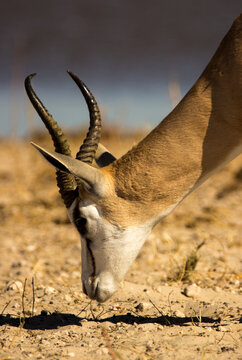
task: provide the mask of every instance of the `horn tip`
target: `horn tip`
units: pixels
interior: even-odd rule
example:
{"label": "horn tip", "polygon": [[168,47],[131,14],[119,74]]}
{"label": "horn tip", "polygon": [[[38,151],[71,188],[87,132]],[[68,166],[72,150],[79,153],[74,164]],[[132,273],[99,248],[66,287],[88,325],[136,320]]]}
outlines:
{"label": "horn tip", "polygon": [[80,80],[78,76],[71,71],[69,70],[67,70],[67,72],[70,76],[76,83],[78,86],[85,87],[86,89],[86,86],[82,80],[81,79]]}
{"label": "horn tip", "polygon": [[75,75],[72,71],[68,70],[67,69],[67,73],[73,78]]}
{"label": "horn tip", "polygon": [[37,73],[33,73],[29,75],[25,78],[25,84],[26,84],[31,81],[32,78],[37,75]]}
{"label": "horn tip", "polygon": [[37,73],[33,73],[29,75],[28,75],[26,79],[30,78],[30,79],[37,75]]}

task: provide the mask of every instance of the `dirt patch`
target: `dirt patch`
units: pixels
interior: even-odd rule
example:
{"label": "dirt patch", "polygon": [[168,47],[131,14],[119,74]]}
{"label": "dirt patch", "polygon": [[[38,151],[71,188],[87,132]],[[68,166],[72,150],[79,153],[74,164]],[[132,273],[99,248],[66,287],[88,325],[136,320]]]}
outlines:
{"label": "dirt patch", "polygon": [[[241,285],[242,193],[241,178],[242,160],[238,158],[214,176],[187,199],[153,231],[116,294],[105,305],[92,302],[81,292],[80,247],[78,235],[67,219],[66,213],[55,184],[54,172],[27,143],[4,141],[0,144],[1,161],[0,166],[0,237],[1,245],[0,280],[0,359],[131,359],[237,359],[241,356],[240,337],[241,318],[240,297]],[[117,134],[115,138],[109,137],[104,144],[119,155],[133,145],[137,139],[130,136],[126,141]],[[73,140],[74,150],[79,145]],[[42,144],[49,141],[42,139]]]}

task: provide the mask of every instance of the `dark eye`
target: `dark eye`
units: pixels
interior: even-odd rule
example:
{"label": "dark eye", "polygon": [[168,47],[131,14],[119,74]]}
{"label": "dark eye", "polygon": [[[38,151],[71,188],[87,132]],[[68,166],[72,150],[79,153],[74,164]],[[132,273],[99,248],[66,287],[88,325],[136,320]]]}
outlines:
{"label": "dark eye", "polygon": [[85,226],[87,222],[86,218],[82,217],[79,218],[75,221],[76,225],[81,226]]}
{"label": "dark eye", "polygon": [[80,217],[75,220],[75,224],[79,232],[83,235],[86,233],[86,225],[87,221],[86,218],[82,217]]}

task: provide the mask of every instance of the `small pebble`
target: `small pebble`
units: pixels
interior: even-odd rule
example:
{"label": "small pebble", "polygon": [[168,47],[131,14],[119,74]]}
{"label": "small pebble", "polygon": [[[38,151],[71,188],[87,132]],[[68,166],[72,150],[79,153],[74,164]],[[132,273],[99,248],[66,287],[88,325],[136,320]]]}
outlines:
{"label": "small pebble", "polygon": [[32,252],[36,250],[36,245],[30,245],[26,247],[27,251]]}
{"label": "small pebble", "polygon": [[72,301],[72,297],[68,294],[66,296],[65,294],[65,299],[67,302],[71,302]]}
{"label": "small pebble", "polygon": [[142,312],[146,310],[150,307],[150,304],[146,302],[142,302],[140,303],[136,306],[135,307],[136,310]]}
{"label": "small pebble", "polygon": [[75,357],[75,353],[73,352],[69,352],[67,355],[70,357]]}
{"label": "small pebble", "polygon": [[102,347],[102,353],[106,355],[110,352],[108,350],[105,346],[103,349]]}
{"label": "small pebble", "polygon": [[217,331],[224,332],[228,332],[229,330],[229,329],[223,326],[218,326]]}
{"label": "small pebble", "polygon": [[52,294],[57,293],[57,290],[54,288],[50,286],[46,286],[48,287],[45,287],[44,291],[45,295],[49,295]]}
{"label": "small pebble", "polygon": [[12,308],[20,308],[20,305],[18,303],[14,303],[12,306]]}
{"label": "small pebble", "polygon": [[201,288],[196,285],[197,284],[193,284],[188,286],[184,289],[184,294],[188,297],[198,297],[200,296]]}
{"label": "small pebble", "polygon": [[23,291],[23,285],[21,281],[16,281],[11,283],[7,286],[7,290],[17,290],[21,292]]}
{"label": "small pebble", "polygon": [[154,344],[153,340],[149,340],[147,343],[147,346],[151,348]]}
{"label": "small pebble", "polygon": [[185,316],[185,314],[179,310],[176,310],[174,314],[176,314],[174,315],[180,318],[184,318]]}

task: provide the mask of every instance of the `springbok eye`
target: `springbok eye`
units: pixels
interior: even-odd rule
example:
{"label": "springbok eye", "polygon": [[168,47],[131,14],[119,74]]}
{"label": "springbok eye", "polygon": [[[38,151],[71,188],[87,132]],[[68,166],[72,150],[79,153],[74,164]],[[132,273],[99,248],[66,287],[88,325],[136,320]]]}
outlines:
{"label": "springbok eye", "polygon": [[75,220],[75,224],[77,228],[81,235],[83,235],[87,232],[86,228],[86,224],[87,222],[86,218],[82,217],[80,217]]}
{"label": "springbok eye", "polygon": [[79,218],[75,221],[76,225],[81,226],[85,226],[87,222],[86,218],[82,217]]}

